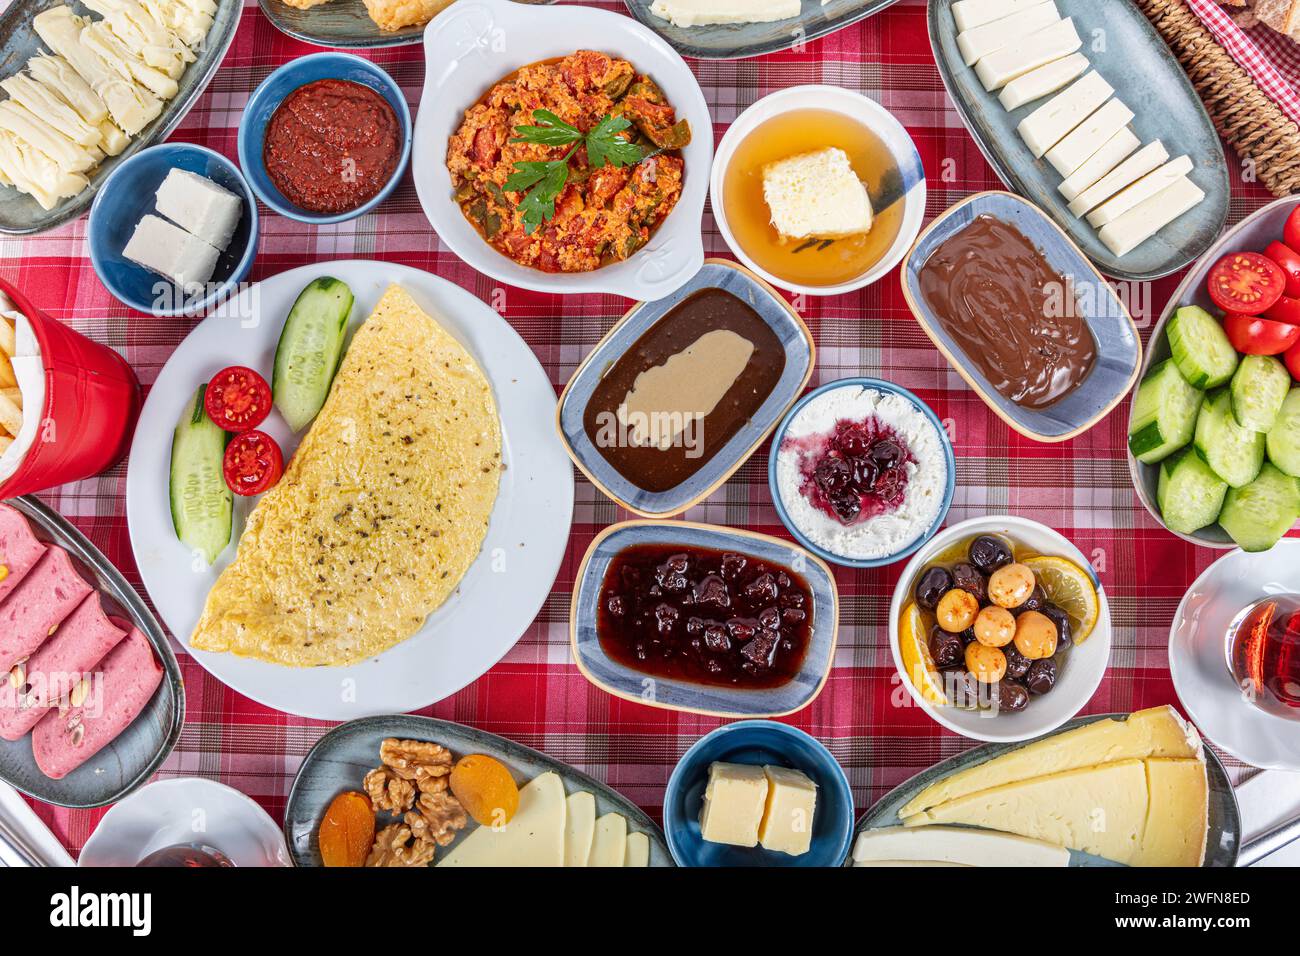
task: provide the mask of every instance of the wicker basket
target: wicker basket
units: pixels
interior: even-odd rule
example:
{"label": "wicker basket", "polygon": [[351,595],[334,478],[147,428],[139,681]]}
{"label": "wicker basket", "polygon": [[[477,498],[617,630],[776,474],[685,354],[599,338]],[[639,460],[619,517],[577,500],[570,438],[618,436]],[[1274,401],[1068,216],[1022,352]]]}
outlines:
{"label": "wicker basket", "polygon": [[1275,195],[1280,197],[1300,192],[1300,127],[1276,106],[1226,51],[1183,0],[1135,0],[1137,5],[1167,42],[1193,83],[1218,131],[1242,158],[1253,162],[1256,177]]}

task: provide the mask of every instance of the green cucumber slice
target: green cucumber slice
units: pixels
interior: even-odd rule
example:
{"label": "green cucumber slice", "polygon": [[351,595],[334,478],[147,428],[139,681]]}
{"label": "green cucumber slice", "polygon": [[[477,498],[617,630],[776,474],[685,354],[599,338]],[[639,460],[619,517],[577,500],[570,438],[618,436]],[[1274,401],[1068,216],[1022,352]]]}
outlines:
{"label": "green cucumber slice", "polygon": [[179,540],[211,565],[231,541],[233,494],[226,484],[223,473],[223,459],[228,435],[207,416],[204,406],[205,383],[187,404],[174,432],[170,464],[169,493],[173,525]]}
{"label": "green cucumber slice", "polygon": [[1205,389],[1216,387],[1230,380],[1238,364],[1238,357],[1219,321],[1203,309],[1196,306],[1186,306],[1178,309],[1167,325],[1167,335],[1173,359],[1186,380],[1195,387]]}
{"label": "green cucumber slice", "polygon": [[1186,448],[1161,462],[1157,493],[1157,501],[1164,522],[1171,531],[1189,534],[1215,522],[1221,510],[1228,487],[1191,448]]}
{"label": "green cucumber slice", "polygon": [[354,301],[353,293],[345,283],[332,277],[322,277],[313,281],[301,292],[285,322],[276,352],[272,385],[274,400],[288,424],[296,432],[305,427],[317,416],[325,401],[342,357],[344,340]]}
{"label": "green cucumber slice", "polygon": [[1245,355],[1232,378],[1231,389],[1233,415],[1241,426],[1261,432],[1267,432],[1272,428],[1290,387],[1291,377],[1283,364],[1276,357],[1263,355]]}
{"label": "green cucumber slice", "polygon": [[1266,449],[1269,458],[1275,466],[1288,475],[1300,478],[1300,386],[1291,389],[1286,398],[1275,422],[1266,437]]}
{"label": "green cucumber slice", "polygon": [[1202,407],[1195,426],[1194,446],[1198,454],[1220,478],[1235,488],[1249,484],[1258,476],[1264,460],[1264,434],[1240,426],[1232,414],[1228,388],[1222,388],[1208,394]]}
{"label": "green cucumber slice", "polygon": [[1171,358],[1153,367],[1139,385],[1132,409],[1129,431],[1129,448],[1136,458],[1145,463],[1159,462],[1191,441],[1204,394],[1190,385],[1182,376]]}
{"label": "green cucumber slice", "polygon": [[1241,488],[1232,489],[1228,492],[1219,520],[1221,526],[1244,551],[1268,551],[1300,518],[1300,486],[1295,478],[1285,474],[1271,464],[1266,463],[1255,481]]}

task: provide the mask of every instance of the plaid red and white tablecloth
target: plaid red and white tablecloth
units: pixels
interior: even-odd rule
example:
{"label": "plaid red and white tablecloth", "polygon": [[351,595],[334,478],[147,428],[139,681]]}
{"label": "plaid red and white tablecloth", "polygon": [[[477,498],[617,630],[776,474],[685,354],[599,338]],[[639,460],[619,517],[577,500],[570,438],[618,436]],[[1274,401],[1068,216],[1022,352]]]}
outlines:
{"label": "plaid red and white tablecloth", "polygon": [[[1055,526],[1090,556],[1109,594],[1115,633],[1110,668],[1084,713],[1124,711],[1177,701],[1167,665],[1167,629],[1189,583],[1221,553],[1194,547],[1160,528],[1145,512],[1131,487],[1125,456],[1127,402],[1083,436],[1061,445],[1036,444],[1012,432],[951,370],[909,314],[895,272],[865,290],[831,298],[794,299],[816,336],[819,351],[813,386],[849,375],[872,374],[909,387],[951,423],[959,472],[950,523],[989,513],[1012,512]],[[657,817],[670,771],[686,747],[721,721],[653,709],[613,698],[586,682],[569,658],[568,615],[575,569],[594,534],[625,515],[580,476],[568,553],[541,615],[501,663],[460,693],[423,712],[508,736],[603,779]],[[904,0],[871,18],[796,51],[739,61],[692,61],[719,136],[742,110],[767,93],[798,84],[829,83],[860,91],[882,103],[910,130],[929,176],[928,217],[975,191],[1001,187],[945,94],[927,39],[925,0]],[[909,700],[896,678],[886,637],[886,611],[902,565],[873,570],[838,570],[842,615],[835,667],[815,704],[786,720],[821,738],[848,772],[859,812],[912,774],[972,746],[972,742],[942,730]],[[299,265],[351,258],[380,259],[425,269],[459,284],[502,310],[539,357],[558,393],[581,359],[631,303],[607,294],[565,297],[504,288],[466,266],[443,246],[422,213],[409,175],[377,212],[337,226],[312,228],[262,210],[262,237],[252,279],[262,279]],[[185,679],[188,711],[183,735],[159,776],[206,775],[246,792],[280,820],[294,774],[311,745],[330,725],[289,716],[251,702],[210,677],[175,644]],[[147,388],[193,323],[142,316],[117,303],[95,277],[87,254],[84,219],[37,238],[0,238],[0,272],[49,314],[125,354]],[[239,116],[252,90],[276,66],[315,49],[279,33],[250,0],[237,35],[213,82],[172,139],[203,144],[234,159]],[[44,498],[82,529],[139,586],[124,514],[125,466],[47,494]],[[733,478],[685,517],[785,536],[767,493],[765,446]],[[392,73],[417,111],[424,68],[420,46],[367,53]],[[68,811],[37,804],[37,811],[75,855],[105,811]],[[1139,326],[1148,331],[1177,282],[1175,276],[1131,291]],[[1269,200],[1265,191],[1233,175],[1232,222]],[[706,211],[703,228],[709,254],[731,257]],[[623,11],[621,2],[592,4]],[[1235,777],[1246,771],[1229,757]]]}

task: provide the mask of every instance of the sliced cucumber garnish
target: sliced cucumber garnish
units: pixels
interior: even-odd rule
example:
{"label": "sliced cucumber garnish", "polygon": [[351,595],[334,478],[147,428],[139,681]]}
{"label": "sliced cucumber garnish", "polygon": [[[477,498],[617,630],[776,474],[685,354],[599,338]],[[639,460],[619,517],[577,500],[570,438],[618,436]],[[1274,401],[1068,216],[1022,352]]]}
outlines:
{"label": "sliced cucumber garnish", "polygon": [[1229,381],[1238,365],[1238,356],[1219,321],[1203,309],[1196,306],[1186,306],[1177,310],[1167,327],[1168,339],[1173,359],[1186,380],[1196,388],[1211,389]]}
{"label": "sliced cucumber garnish", "polygon": [[174,432],[171,457],[169,487],[170,505],[175,532],[182,543],[203,556],[210,566],[231,541],[233,494],[227,486],[223,474],[223,458],[228,435],[207,416],[204,406],[206,384],[200,386],[192,399],[187,404]]}
{"label": "sliced cucumber garnish", "polygon": [[1153,367],[1139,386],[1132,410],[1129,433],[1129,446],[1135,457],[1146,464],[1159,462],[1192,440],[1198,414],[1204,395],[1185,380],[1171,358]]}
{"label": "sliced cucumber garnish", "polygon": [[1157,502],[1166,526],[1172,531],[1189,534],[1215,522],[1221,510],[1228,487],[1191,448],[1186,448],[1161,462],[1158,484]]}
{"label": "sliced cucumber garnish", "polygon": [[1208,395],[1201,409],[1195,428],[1195,449],[1200,456],[1219,477],[1234,488],[1248,484],[1258,476],[1264,459],[1264,434],[1238,425],[1231,409],[1231,400],[1227,388],[1221,388]]}
{"label": "sliced cucumber garnish", "polygon": [[301,292],[285,322],[276,352],[272,385],[275,403],[292,429],[297,432],[310,423],[322,408],[341,360],[346,331],[354,300],[351,289],[339,279],[323,277],[313,281]]}
{"label": "sliced cucumber garnish", "polygon": [[1269,431],[1274,423],[1290,388],[1291,378],[1284,365],[1276,357],[1263,355],[1245,355],[1232,378],[1231,390],[1233,414],[1239,425],[1261,432]]}
{"label": "sliced cucumber garnish", "polygon": [[1238,545],[1246,551],[1261,551],[1270,549],[1300,518],[1300,486],[1296,479],[1283,473],[1270,463],[1265,463],[1257,479],[1244,487],[1231,489],[1228,493],[1218,522]]}

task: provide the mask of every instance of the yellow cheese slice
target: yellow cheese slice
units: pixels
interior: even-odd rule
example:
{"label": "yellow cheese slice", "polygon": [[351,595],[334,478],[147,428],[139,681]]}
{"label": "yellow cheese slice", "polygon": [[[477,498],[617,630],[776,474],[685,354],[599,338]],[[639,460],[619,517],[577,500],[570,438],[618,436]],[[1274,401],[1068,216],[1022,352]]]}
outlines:
{"label": "yellow cheese slice", "polygon": [[638,832],[631,832],[627,836],[624,867],[648,867],[650,852],[649,840],[646,834]]}
{"label": "yellow cheese slice", "polygon": [[559,867],[564,864],[566,801],[564,786],[558,773],[548,772],[539,776],[520,789],[520,801],[516,813],[504,827],[480,826],[466,837],[435,865],[441,867]]}
{"label": "yellow cheese slice", "polygon": [[1125,865],[1139,855],[1148,816],[1148,789],[1144,762],[1135,758],[1023,780],[965,796],[905,819],[905,827],[933,824],[961,824],[996,830],[1090,853]]}
{"label": "yellow cheese slice", "polygon": [[568,867],[587,867],[593,841],[595,825],[595,798],[590,792],[581,791],[569,795],[567,799],[563,866]]}
{"label": "yellow cheese slice", "polygon": [[628,832],[626,819],[617,813],[607,813],[596,820],[591,850],[588,865],[592,867],[620,867],[624,865]]}
{"label": "yellow cheese slice", "polygon": [[943,779],[925,789],[899,811],[903,818],[960,797],[1020,780],[1121,760],[1154,757],[1197,757],[1203,752],[1199,736],[1170,706],[1163,706],[1133,713],[1126,721],[1106,719],[1040,740]]}
{"label": "yellow cheese slice", "polygon": [[1197,867],[1203,863],[1208,833],[1208,781],[1204,759],[1179,759],[1155,758],[1145,761],[1149,795],[1149,813],[1139,853],[1130,861],[1131,865],[1158,867]]}

